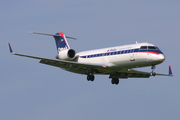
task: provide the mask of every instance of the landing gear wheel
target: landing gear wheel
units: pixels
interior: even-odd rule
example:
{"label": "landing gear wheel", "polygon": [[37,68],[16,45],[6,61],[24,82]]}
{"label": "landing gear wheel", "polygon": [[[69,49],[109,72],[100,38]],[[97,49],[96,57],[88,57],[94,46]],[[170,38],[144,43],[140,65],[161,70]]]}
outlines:
{"label": "landing gear wheel", "polygon": [[117,86],[119,83],[119,79],[117,77],[115,83]]}
{"label": "landing gear wheel", "polygon": [[94,77],[95,79],[94,75],[91,75],[91,81],[94,81]]}
{"label": "landing gear wheel", "polygon": [[94,81],[95,78],[94,75],[87,75],[87,80],[90,81]]}
{"label": "landing gear wheel", "polygon": [[89,75],[87,75],[87,80],[90,81],[91,80],[91,76]]}
{"label": "landing gear wheel", "polygon": [[156,73],[154,72],[151,73],[152,76],[156,76]]}
{"label": "landing gear wheel", "polygon": [[111,83],[114,84],[115,84],[115,82],[114,78],[112,78]]}
{"label": "landing gear wheel", "polygon": [[114,84],[118,85],[119,83],[119,79],[117,78],[112,78],[111,83]]}

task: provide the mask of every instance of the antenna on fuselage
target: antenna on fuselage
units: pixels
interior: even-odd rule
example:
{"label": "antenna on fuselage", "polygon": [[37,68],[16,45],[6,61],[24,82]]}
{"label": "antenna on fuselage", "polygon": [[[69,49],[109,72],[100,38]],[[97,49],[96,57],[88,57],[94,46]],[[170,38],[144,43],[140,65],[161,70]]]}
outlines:
{"label": "antenna on fuselage", "polygon": [[137,44],[138,44],[137,40],[136,43]]}

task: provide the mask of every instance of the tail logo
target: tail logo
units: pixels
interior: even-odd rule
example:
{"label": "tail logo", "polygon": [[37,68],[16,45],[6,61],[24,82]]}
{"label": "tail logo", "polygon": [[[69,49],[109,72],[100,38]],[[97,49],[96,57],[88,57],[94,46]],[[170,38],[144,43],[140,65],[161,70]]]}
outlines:
{"label": "tail logo", "polygon": [[61,50],[68,49],[66,45],[64,48],[62,48],[58,47],[58,54]]}

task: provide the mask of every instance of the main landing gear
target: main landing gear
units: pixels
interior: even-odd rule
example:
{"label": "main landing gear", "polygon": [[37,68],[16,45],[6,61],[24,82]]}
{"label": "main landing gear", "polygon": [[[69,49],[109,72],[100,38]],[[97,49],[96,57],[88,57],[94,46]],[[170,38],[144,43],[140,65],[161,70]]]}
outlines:
{"label": "main landing gear", "polygon": [[90,81],[94,81],[95,78],[93,74],[89,75],[87,75],[87,80]]}
{"label": "main landing gear", "polygon": [[118,85],[119,83],[119,79],[117,78],[112,78],[111,83],[114,84]]}
{"label": "main landing gear", "polygon": [[152,71],[150,75],[153,76],[157,75],[156,74],[154,71],[154,70],[156,67],[154,65],[151,67]]}
{"label": "main landing gear", "polygon": [[[87,74],[87,80],[90,81],[94,81],[95,78],[93,74],[89,74],[88,76]],[[117,85],[119,84],[119,79],[117,78],[112,78],[111,83]]]}

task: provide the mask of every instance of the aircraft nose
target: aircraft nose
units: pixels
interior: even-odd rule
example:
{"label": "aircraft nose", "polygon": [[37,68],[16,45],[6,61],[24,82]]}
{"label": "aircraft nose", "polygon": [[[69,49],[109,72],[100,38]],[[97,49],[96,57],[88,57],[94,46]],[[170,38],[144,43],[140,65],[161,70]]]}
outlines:
{"label": "aircraft nose", "polygon": [[164,62],[165,58],[164,54],[160,54],[158,57],[158,59],[162,62]]}

